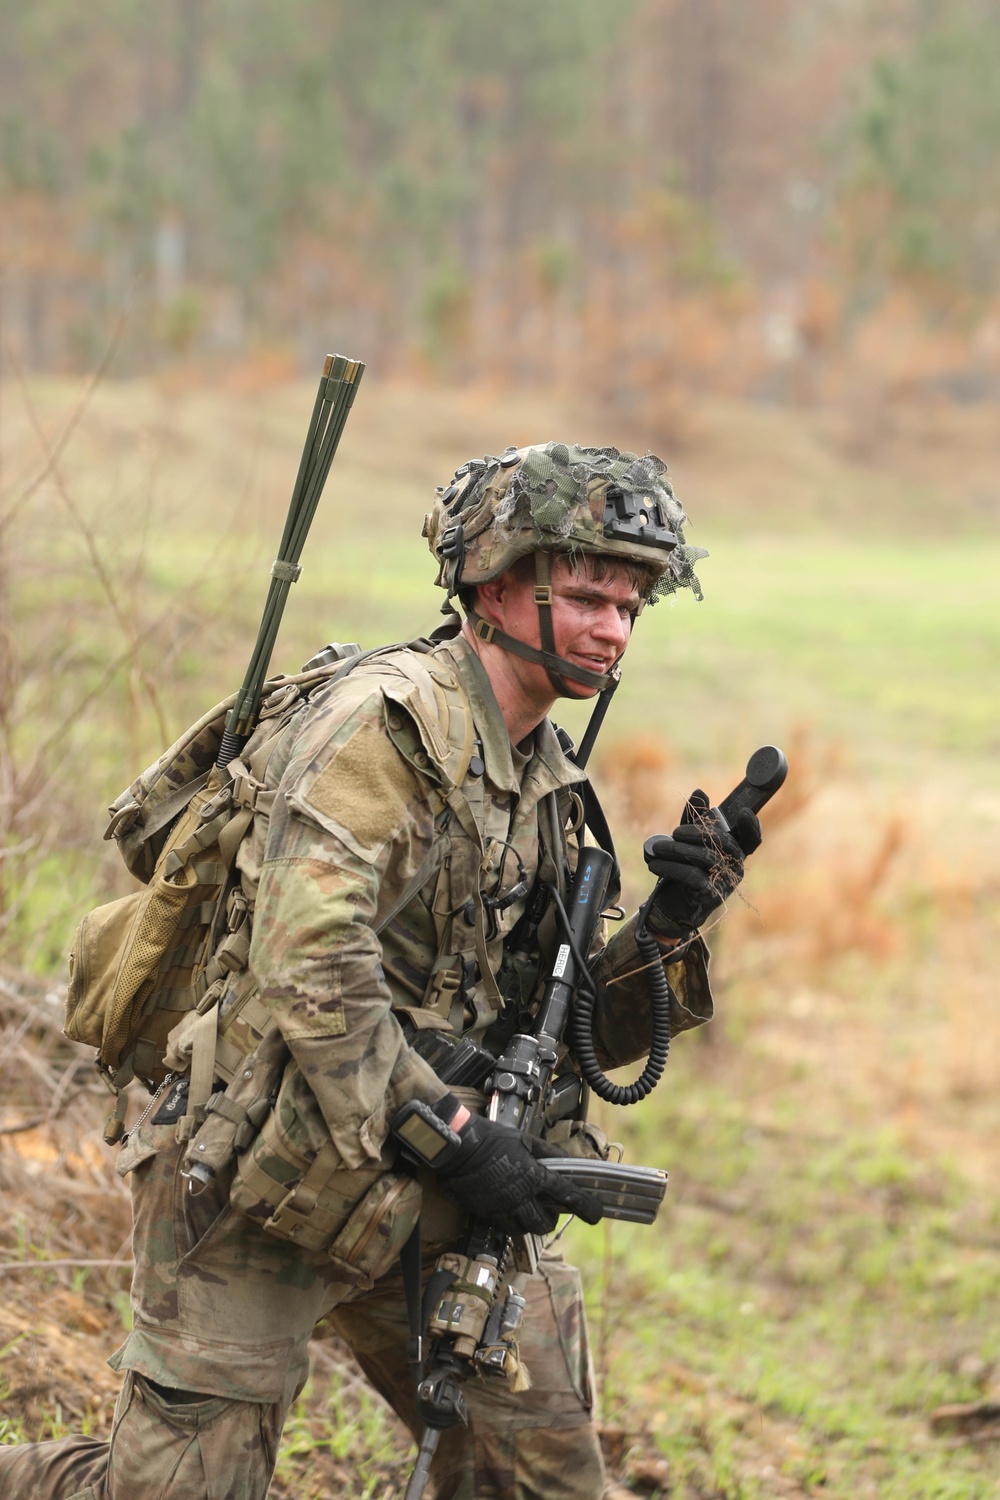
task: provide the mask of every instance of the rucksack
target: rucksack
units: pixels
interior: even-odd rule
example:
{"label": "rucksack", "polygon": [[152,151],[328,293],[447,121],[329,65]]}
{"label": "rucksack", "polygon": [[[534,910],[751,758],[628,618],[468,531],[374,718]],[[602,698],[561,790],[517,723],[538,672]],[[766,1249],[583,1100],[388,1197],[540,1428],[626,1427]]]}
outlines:
{"label": "rucksack", "polygon": [[[273,680],[264,699],[258,725],[240,757],[221,770],[215,764],[232,697],[216,705],[191,726],[112,803],[106,837],[115,839],[127,868],[144,886],[89,913],[80,924],[72,946],[64,1030],[69,1039],[97,1048],[97,1066],[118,1099],[107,1133],[110,1142],[122,1137],[126,1085],[135,1077],[153,1091],[169,1071],[165,1059],[169,1034],[194,1011],[207,1013],[226,975],[247,964],[250,926],[234,869],[235,856],[258,808],[274,795],[263,787],[268,762],[286,730],[316,690],[359,659],[338,656],[309,671]],[[269,1020],[263,1006],[249,998],[251,1034],[238,1056],[251,1049]],[[226,1075],[225,1057],[219,1057],[215,1072]]]}
{"label": "rucksack", "polygon": [[[79,927],[72,947],[64,1031],[69,1038],[97,1048],[97,1066],[117,1099],[105,1135],[110,1144],[122,1138],[126,1103],[124,1090],[134,1077],[154,1091],[170,1071],[191,1071],[188,1111],[177,1133],[189,1136],[204,1117],[204,1107],[216,1078],[230,1083],[240,1065],[275,1024],[252,983],[244,985],[238,1002],[220,1020],[217,1003],[231,976],[247,967],[251,932],[250,916],[234,862],[257,810],[269,810],[275,793],[266,784],[267,765],[282,739],[319,689],[374,657],[400,650],[398,644],[360,653],[357,647],[325,647],[320,666],[274,680],[263,700],[257,727],[239,757],[220,770],[215,763],[232,698],[211,708],[113,802],[106,837],[116,839],[125,864],[145,887],[89,912]],[[437,706],[463,722],[462,745],[451,751],[445,779],[464,777],[473,749],[471,717],[449,698]],[[406,643],[407,649],[425,655],[436,641],[422,638]]]}

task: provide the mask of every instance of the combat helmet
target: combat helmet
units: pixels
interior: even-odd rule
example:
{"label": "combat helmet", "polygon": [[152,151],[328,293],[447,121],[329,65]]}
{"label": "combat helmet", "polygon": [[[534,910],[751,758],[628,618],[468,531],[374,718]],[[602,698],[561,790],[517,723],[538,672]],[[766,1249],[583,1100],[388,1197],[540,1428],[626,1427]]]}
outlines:
{"label": "combat helmet", "polygon": [[[588,672],[556,656],[551,615],[551,556],[595,553],[638,564],[649,581],[643,591],[644,604],[689,586],[699,600],[702,594],[693,566],[705,551],[685,545],[683,527],[686,518],[666,476],[666,466],[657,456],[552,442],[519,449],[511,446],[501,456],[468,461],[457,470],[451,483],[438,489],[434,507],[425,519],[424,533],[439,566],[437,583],[446,589],[449,601],[459,594],[476,635],[524,658],[543,663],[558,693],[576,697],[563,680],[567,674],[586,687],[608,690],[614,675]],[[520,642],[481,619],[463,595],[466,588],[496,578],[524,556],[535,557],[535,600],[539,611],[541,650]]]}

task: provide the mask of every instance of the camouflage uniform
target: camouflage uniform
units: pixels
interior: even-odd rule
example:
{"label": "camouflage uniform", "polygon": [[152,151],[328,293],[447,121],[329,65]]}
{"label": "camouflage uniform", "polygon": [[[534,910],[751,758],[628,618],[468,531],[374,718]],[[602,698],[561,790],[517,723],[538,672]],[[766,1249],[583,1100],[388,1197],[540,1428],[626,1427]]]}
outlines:
{"label": "camouflage uniform", "polygon": [[[523,896],[496,913],[495,932],[485,928],[478,888],[501,895],[540,867],[551,876],[573,847],[580,773],[565,757],[548,720],[536,728],[528,754],[512,748],[487,677],[474,651],[459,636],[418,659],[409,651],[382,654],[318,694],[268,766],[273,803],[264,798],[239,858],[243,890],[254,914],[250,970],[234,976],[221,1009],[248,985],[255,986],[290,1050],[279,1102],[285,1128],[307,1156],[331,1145],[345,1174],[371,1182],[395,1164],[388,1122],[405,1100],[441,1098],[443,1083],[410,1044],[400,1021],[446,1023],[479,1039],[497,1022],[503,941],[525,909]],[[127,1373],[109,1447],[87,1439],[0,1452],[0,1489],[7,1500],[99,1500],[259,1500],[266,1492],[284,1416],[307,1376],[307,1341],[318,1319],[329,1315],[377,1387],[415,1430],[401,1278],[394,1268],[374,1282],[343,1276],[335,1259],[271,1236],[229,1202],[233,1164],[194,1198],[178,1173],[183,1147],[155,1113],[127,1139],[118,1168],[132,1177],[135,1219],[134,1327],[112,1364]],[[438,1500],[510,1495],[589,1500],[603,1493],[603,1470],[592,1422],[592,1380],[578,1276],[554,1257],[530,1281],[522,1350],[535,1384],[517,1396],[501,1382],[469,1382],[470,1427],[445,1434],[432,1471]],[[630,922],[613,936],[599,959],[595,1038],[603,1066],[631,1062],[648,1049],[649,1013]],[[711,1015],[704,949],[697,943],[669,971],[678,998],[674,1029],[696,1025]],[[476,749],[458,796],[447,797],[440,772],[450,741],[469,727],[440,719],[457,683],[475,729]],[[428,1176],[424,1188],[423,1231],[427,1252],[453,1239],[462,1221]]]}

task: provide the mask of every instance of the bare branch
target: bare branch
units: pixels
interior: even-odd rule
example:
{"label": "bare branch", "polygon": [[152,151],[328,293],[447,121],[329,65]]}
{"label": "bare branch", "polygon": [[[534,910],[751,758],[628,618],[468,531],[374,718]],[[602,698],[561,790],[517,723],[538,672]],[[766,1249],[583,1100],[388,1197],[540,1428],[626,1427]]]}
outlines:
{"label": "bare branch", "polygon": [[111,365],[116,354],[128,319],[127,306],[120,314],[105,354],[93,374],[55,443],[48,450],[46,461],[42,469],[15,500],[5,514],[0,516],[0,538],[50,475],[77,428],[93,396]]}
{"label": "bare branch", "polygon": [[118,625],[128,643],[127,657],[146,692],[155,715],[161,739],[166,743],[170,738],[162,705],[154,680],[142,663],[139,654],[141,636],[132,617],[123,606],[114,578],[99,547],[93,530],[74,499],[59,466],[58,455],[48,448],[48,441],[43,431],[26,385],[21,367],[17,364],[15,369],[29,419],[43,450],[49,453],[48,469],[55,481],[58,492],[84,542],[90,562]]}

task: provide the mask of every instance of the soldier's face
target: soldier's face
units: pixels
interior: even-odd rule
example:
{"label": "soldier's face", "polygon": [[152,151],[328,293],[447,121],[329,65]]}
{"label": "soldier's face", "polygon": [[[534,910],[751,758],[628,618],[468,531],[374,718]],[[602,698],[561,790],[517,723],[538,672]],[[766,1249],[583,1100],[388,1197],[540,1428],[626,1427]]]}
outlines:
{"label": "soldier's face", "polygon": [[[629,640],[633,616],[640,603],[640,594],[623,569],[615,566],[601,578],[594,577],[585,554],[574,563],[558,555],[552,562],[552,617],[556,651],[563,659],[591,672],[607,673],[623,652]],[[491,617],[511,636],[536,647],[541,645],[538,609],[534,599],[534,569],[515,568],[480,590],[481,594],[493,588]],[[509,657],[527,691],[552,698],[551,683],[543,666]],[[598,689],[573,682],[579,697],[592,697]]]}

